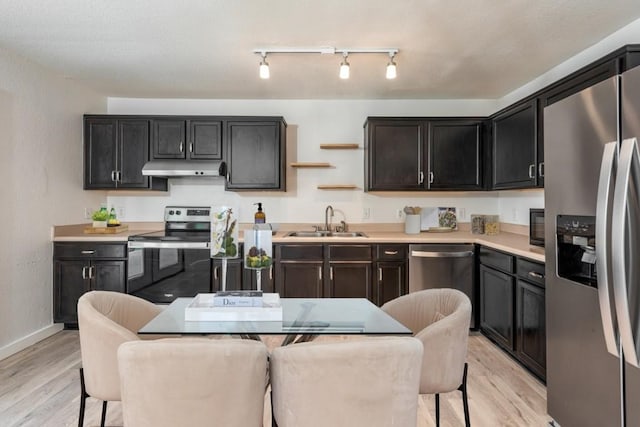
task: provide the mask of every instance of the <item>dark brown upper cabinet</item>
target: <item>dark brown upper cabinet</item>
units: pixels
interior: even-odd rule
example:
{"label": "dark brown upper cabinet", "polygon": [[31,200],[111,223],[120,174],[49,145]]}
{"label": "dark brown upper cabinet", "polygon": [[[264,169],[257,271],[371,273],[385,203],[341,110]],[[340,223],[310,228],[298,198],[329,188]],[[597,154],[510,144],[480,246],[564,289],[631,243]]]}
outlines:
{"label": "dark brown upper cabinet", "polygon": [[483,189],[483,141],[482,120],[470,119],[460,119],[416,118],[412,119],[394,118],[369,118],[365,126],[365,190],[370,191],[458,190],[476,190]]}
{"label": "dark brown upper cabinet", "polygon": [[435,190],[483,190],[483,175],[482,160],[483,156],[482,121],[471,121],[457,120],[449,122],[429,122],[428,152],[427,154],[429,167],[428,176],[428,188]]}
{"label": "dark brown upper cabinet", "polygon": [[286,156],[286,124],[282,118],[257,118],[253,120],[231,120],[226,122],[225,133],[225,159],[227,166],[227,173],[226,190],[286,190],[285,172]]}
{"label": "dark brown upper cabinet", "polygon": [[222,126],[221,121],[202,119],[196,119],[190,120],[182,118],[157,118],[152,120],[152,143],[154,159],[187,159],[218,160],[222,159]]}
{"label": "dark brown upper cabinet", "polygon": [[539,165],[537,153],[538,118],[537,99],[533,99],[524,103],[513,106],[492,118],[492,189],[501,189],[531,188],[536,187],[539,174],[543,174],[543,166]]}
{"label": "dark brown upper cabinet", "polygon": [[149,120],[142,118],[122,118],[103,116],[85,116],[84,121],[84,189],[146,189],[167,190],[167,179],[157,178],[150,178],[142,175],[142,167],[149,159]]}

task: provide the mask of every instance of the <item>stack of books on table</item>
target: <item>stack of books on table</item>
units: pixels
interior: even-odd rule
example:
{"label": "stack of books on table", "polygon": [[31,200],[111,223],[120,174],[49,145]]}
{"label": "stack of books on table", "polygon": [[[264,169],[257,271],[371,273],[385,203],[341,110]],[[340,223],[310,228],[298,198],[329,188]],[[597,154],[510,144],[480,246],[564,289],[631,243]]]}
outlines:
{"label": "stack of books on table", "polygon": [[229,292],[219,292],[215,294],[198,294],[185,310],[185,321],[282,321],[283,317],[279,294],[275,293],[262,293],[262,291],[231,291]]}

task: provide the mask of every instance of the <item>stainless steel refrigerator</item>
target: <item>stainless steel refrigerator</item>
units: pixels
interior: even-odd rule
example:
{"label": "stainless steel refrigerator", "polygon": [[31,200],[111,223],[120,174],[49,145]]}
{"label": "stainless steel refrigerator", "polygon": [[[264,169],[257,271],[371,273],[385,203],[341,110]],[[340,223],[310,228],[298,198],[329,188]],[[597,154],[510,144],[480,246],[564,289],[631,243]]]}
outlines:
{"label": "stainless steel refrigerator", "polygon": [[545,108],[544,115],[545,169],[546,313],[547,335],[547,410],[557,425],[564,427],[640,426],[640,370],[638,366],[640,331],[640,157],[636,138],[640,138],[640,66],[586,89]]}

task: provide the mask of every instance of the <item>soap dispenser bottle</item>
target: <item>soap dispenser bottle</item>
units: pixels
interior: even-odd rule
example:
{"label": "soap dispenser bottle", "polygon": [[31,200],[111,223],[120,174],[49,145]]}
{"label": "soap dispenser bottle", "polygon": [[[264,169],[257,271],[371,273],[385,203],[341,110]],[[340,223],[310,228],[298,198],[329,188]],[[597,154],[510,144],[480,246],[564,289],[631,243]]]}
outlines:
{"label": "soap dispenser bottle", "polygon": [[254,216],[254,220],[255,224],[262,224],[266,223],[266,216],[262,209],[262,204],[263,203],[260,202],[253,204],[258,206],[257,212],[256,212]]}

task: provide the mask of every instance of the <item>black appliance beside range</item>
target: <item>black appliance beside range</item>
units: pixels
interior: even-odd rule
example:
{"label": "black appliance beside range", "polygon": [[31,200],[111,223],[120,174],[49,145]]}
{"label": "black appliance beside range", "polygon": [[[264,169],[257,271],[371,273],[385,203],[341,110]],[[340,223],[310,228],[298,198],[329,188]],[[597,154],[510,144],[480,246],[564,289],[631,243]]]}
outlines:
{"label": "black appliance beside range", "polygon": [[164,213],[165,229],[161,231],[133,235],[128,238],[128,275],[126,292],[145,299],[154,303],[167,304],[179,297],[192,297],[199,293],[211,293],[211,271],[212,263],[210,255],[210,207],[167,206]]}

